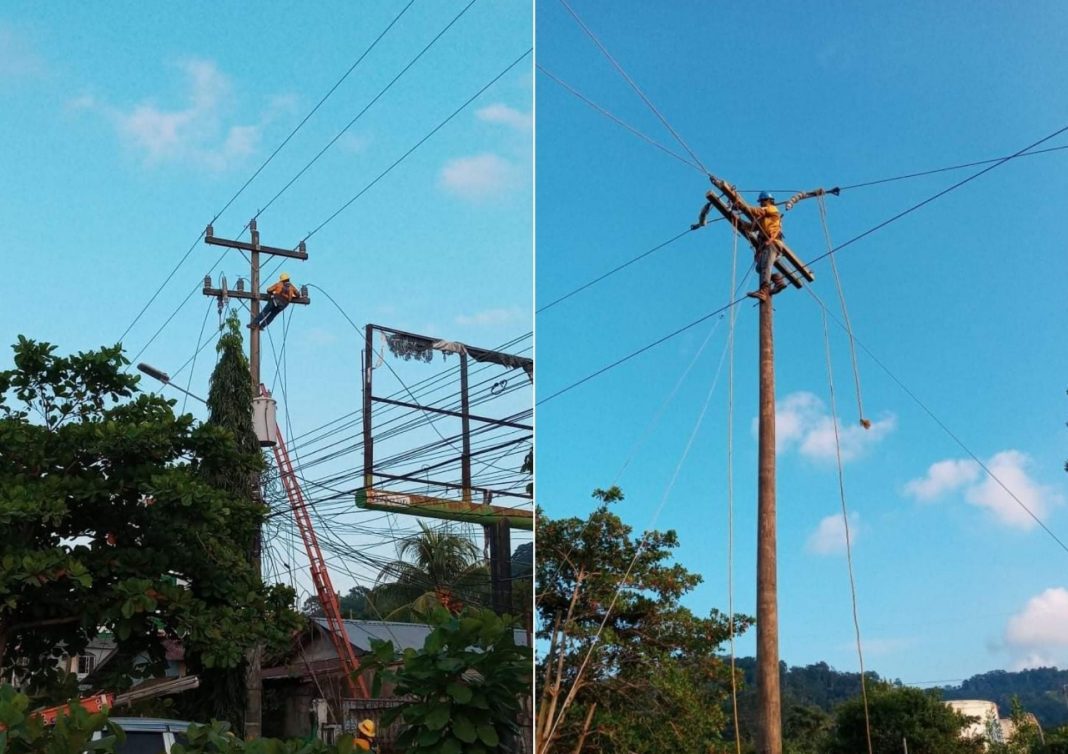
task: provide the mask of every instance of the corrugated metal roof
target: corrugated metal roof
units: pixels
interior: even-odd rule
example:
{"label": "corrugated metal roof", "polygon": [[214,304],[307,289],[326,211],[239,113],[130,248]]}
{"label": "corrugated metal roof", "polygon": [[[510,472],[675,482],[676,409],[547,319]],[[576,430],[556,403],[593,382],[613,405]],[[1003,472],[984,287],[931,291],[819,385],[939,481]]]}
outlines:
{"label": "corrugated metal roof", "polygon": [[[357,649],[363,652],[371,652],[371,639],[392,641],[395,648],[402,651],[406,649],[421,649],[431,629],[428,625],[389,621],[343,620],[350,643]],[[527,646],[527,633],[520,629],[514,629],[514,639],[517,645]],[[325,618],[315,618],[316,623],[324,629],[329,628]]]}

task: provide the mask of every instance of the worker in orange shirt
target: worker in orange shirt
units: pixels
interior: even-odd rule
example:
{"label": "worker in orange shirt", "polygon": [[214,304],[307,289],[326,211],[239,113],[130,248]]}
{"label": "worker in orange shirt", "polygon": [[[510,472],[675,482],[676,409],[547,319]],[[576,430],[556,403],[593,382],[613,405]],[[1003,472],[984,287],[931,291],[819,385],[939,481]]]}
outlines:
{"label": "worker in orange shirt", "polygon": [[265,329],[279,313],[285,309],[290,303],[300,295],[296,287],[291,283],[288,273],[282,272],[277,283],[268,286],[267,293],[269,297],[268,302],[253,322],[247,325],[251,328]]}
{"label": "worker in orange shirt", "polygon": [[781,291],[786,285],[781,275],[773,275],[774,266],[781,253],[778,244],[782,236],[782,218],[773,196],[765,190],[758,197],[759,207],[746,206],[748,213],[755,221],[746,230],[755,243],[756,255],[756,265],[760,281],[759,289],[746,295],[763,300],[769,296]]}
{"label": "worker in orange shirt", "polygon": [[365,719],[360,722],[357,727],[357,735],[353,743],[356,748],[365,751],[378,751],[375,745],[376,727],[374,721],[369,719]]}

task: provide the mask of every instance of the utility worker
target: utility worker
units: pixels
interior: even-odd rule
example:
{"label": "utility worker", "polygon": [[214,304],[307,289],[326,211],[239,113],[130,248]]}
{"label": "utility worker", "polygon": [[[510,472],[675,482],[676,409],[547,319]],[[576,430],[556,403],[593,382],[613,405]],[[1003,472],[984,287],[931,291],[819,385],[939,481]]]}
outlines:
{"label": "utility worker", "polygon": [[373,720],[365,719],[360,722],[357,727],[357,735],[354,742],[356,748],[366,751],[377,751],[374,740],[376,735],[376,726]]}
{"label": "utility worker", "polygon": [[265,329],[275,317],[300,295],[296,287],[291,283],[288,273],[282,272],[277,283],[268,287],[267,292],[269,296],[268,302],[253,322],[247,325],[251,328]]}
{"label": "utility worker", "polygon": [[[756,264],[760,281],[760,288],[746,295],[763,300],[785,288],[786,284],[782,275],[773,274],[774,265],[781,253],[779,247],[782,237],[782,220],[773,196],[764,190],[758,197],[759,206],[755,207],[746,203],[739,198],[734,203],[732,207],[734,211],[733,220],[735,227],[745,233],[754,246]],[[713,204],[715,192],[709,191],[706,195],[707,202],[702,209],[697,223],[691,225],[691,230],[696,230],[706,225],[708,213]],[[730,185],[713,181],[721,189]],[[729,195],[733,197],[739,196],[732,188]]]}
{"label": "utility worker", "polygon": [[782,219],[773,196],[764,190],[758,197],[759,206],[755,208],[748,207],[749,213],[754,219],[756,227],[750,230],[751,235],[757,243],[756,263],[761,285],[758,291],[747,294],[752,297],[762,299],[781,291],[786,285],[780,276],[773,276],[774,265],[780,255],[778,243],[782,237]]}

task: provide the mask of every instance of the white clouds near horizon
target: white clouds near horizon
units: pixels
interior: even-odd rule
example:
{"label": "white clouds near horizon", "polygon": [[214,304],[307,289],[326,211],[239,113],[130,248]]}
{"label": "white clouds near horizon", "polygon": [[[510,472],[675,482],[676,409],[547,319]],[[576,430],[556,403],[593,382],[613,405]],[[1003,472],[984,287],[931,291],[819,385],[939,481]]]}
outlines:
{"label": "white clouds near horizon", "polygon": [[1063,629],[1068,623],[1068,588],[1049,588],[1029,599],[1023,608],[1008,620],[1004,634],[1004,647],[1013,657],[1013,670],[1055,665],[1064,666],[1068,661],[1068,633]]}

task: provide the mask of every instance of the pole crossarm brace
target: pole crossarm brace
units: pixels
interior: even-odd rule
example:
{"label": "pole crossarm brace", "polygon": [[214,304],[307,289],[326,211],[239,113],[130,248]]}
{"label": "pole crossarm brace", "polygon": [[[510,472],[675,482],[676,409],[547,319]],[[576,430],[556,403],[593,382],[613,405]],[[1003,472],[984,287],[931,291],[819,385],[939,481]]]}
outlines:
{"label": "pole crossarm brace", "polygon": [[[202,291],[204,295],[216,297],[232,298],[248,300],[270,301],[270,294],[262,293],[257,295],[240,289],[222,288],[217,288],[211,287],[211,281],[210,276],[205,278],[205,283]],[[289,304],[296,304],[307,305],[311,303],[310,298],[302,288],[302,295],[290,301]]]}
{"label": "pole crossarm brace", "polygon": [[209,224],[205,231],[205,240],[207,244],[248,251],[255,251],[271,255],[292,258],[306,261],[308,257],[304,241],[300,242],[296,250],[260,245],[258,232],[253,221],[250,225],[253,237],[253,242],[245,242],[233,239],[218,238],[213,235],[213,226]]}
{"label": "pole crossarm brace", "polygon": [[506,519],[510,527],[529,531],[533,529],[533,511],[493,505],[446,500],[416,494],[397,493],[370,488],[358,490],[355,497],[357,507],[365,509],[411,514],[433,518],[487,525],[494,525]]}
{"label": "pole crossarm brace", "polygon": [[[737,189],[727,182],[713,176],[709,179],[727,198],[726,202],[712,191],[706,195],[708,203],[720,213],[726,221],[734,225],[738,224],[738,216],[732,208],[736,209],[744,215],[747,224],[754,227],[759,239],[764,241],[768,240],[748,205],[741,196]],[[811,271],[781,238],[775,241],[782,255],[775,263],[775,268],[796,288],[802,288],[802,277],[810,283],[816,279]],[[749,241],[756,249],[756,240],[749,235]]]}

